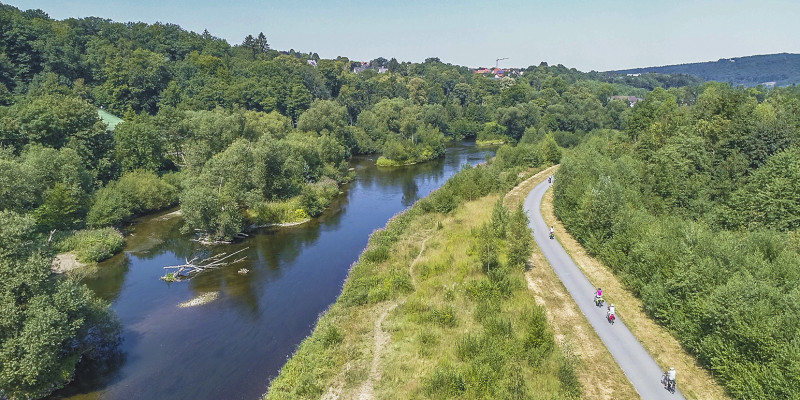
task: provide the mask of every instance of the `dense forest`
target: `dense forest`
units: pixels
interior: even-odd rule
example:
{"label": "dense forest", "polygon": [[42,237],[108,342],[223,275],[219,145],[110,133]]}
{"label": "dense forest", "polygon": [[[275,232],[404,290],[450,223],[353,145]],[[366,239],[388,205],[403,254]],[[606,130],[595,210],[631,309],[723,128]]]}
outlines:
{"label": "dense forest", "polygon": [[685,74],[695,76],[707,81],[727,82],[735,86],[741,85],[751,87],[763,84],[772,84],[779,87],[800,84],[800,54],[794,54],[780,53],[782,54],[760,55],[744,57],[726,58],[713,62],[689,63],[685,64],[611,71],[610,73],[623,75],[632,74]]}
{"label": "dense forest", "polygon": [[800,179],[800,91],[797,87],[770,90],[733,88],[726,84],[711,83],[701,86],[696,101],[683,104],[665,90],[656,89],[632,109],[625,130],[613,134],[597,133],[588,135],[583,143],[563,158],[554,189],[556,212],[571,232],[593,253],[611,267],[644,302],[646,310],[675,335],[684,347],[709,369],[733,398],[760,399],[796,398],[800,392],[800,358],[797,338],[800,333],[800,235],[800,194],[797,183]]}
{"label": "dense forest", "polygon": [[[726,85],[702,85],[686,75],[653,75],[623,78],[544,64],[528,67],[519,75],[497,79],[430,58],[419,64],[381,58],[370,61],[369,68],[347,58],[321,59],[315,54],[271,49],[264,33],[250,35],[234,46],[208,33],[193,33],[171,24],[118,23],[94,17],[56,21],[43,12],[0,5],[0,218],[0,394],[15,398],[41,397],[71,380],[76,363],[109,354],[119,329],[112,314],[82,286],[50,275],[50,261],[55,252],[72,251],[84,261],[98,261],[122,249],[121,229],[136,216],[180,204],[186,230],[199,232],[206,240],[227,240],[251,226],[304,220],[320,214],[350,176],[347,160],[358,154],[378,154],[381,165],[398,166],[440,157],[448,143],[464,139],[511,143],[498,151],[496,179],[507,186],[521,169],[559,160],[563,150],[584,143],[566,160],[556,195],[562,217],[591,250],[601,254],[616,220],[633,221],[615,212],[636,209],[644,224],[628,228],[657,227],[656,219],[679,214],[708,244],[720,234],[732,248],[770,249],[764,260],[727,260],[725,274],[710,277],[702,290],[727,290],[724,312],[747,299],[719,282],[742,275],[739,285],[761,274],[769,278],[744,289],[773,296],[762,314],[714,314],[709,326],[698,325],[712,303],[670,311],[677,303],[664,301],[683,292],[671,289],[668,279],[633,287],[640,295],[667,292],[651,305],[653,314],[685,339],[685,345],[722,378],[731,380],[730,392],[749,397],[739,386],[775,371],[752,377],[741,365],[795,367],[786,360],[793,345],[782,342],[792,330],[791,276],[790,254],[796,253],[797,204],[792,177],[796,177],[797,89],[735,91]],[[587,229],[577,216],[593,203],[581,197],[597,180],[617,185],[625,201],[612,197]],[[780,319],[785,326],[759,320],[771,333],[738,336],[742,317]],[[613,156],[626,163],[613,171],[631,180],[622,183],[610,172],[592,175]],[[593,147],[601,154],[583,170],[569,166]],[[125,120],[112,130],[99,118],[98,108],[117,114]],[[426,202],[438,212],[450,212],[455,204],[445,195]],[[698,339],[710,329],[721,333],[705,348]],[[634,107],[611,96],[647,97]],[[752,239],[741,227],[758,227]],[[626,247],[641,235],[627,233]],[[612,253],[621,260],[631,257],[621,250]],[[647,268],[657,268],[676,269],[655,263]],[[765,350],[757,359],[749,352]],[[719,249],[721,255],[740,254]]]}
{"label": "dense forest", "polygon": [[[228,239],[248,226],[301,220],[319,214],[348,176],[346,160],[356,154],[380,154],[381,165],[400,165],[440,157],[447,142],[468,138],[491,141],[536,141],[545,135],[566,146],[583,133],[599,128],[620,128],[630,108],[626,101],[610,100],[611,95],[643,96],[653,85],[673,86],[681,81],[641,79],[624,84],[599,81],[595,76],[561,66],[531,66],[516,78],[495,79],[430,58],[419,64],[379,58],[370,62],[371,67],[356,74],[353,68],[362,64],[343,57],[328,61],[311,54],[271,49],[264,34],[249,36],[234,47],[206,32],[198,35],[171,24],[118,23],[97,18],[50,20],[43,11],[2,6],[0,16],[4,28],[0,42],[0,162],[4,163],[0,202],[3,209],[32,216],[40,230],[62,232],[77,228],[119,227],[140,214],[180,204],[188,229],[201,231],[211,240]],[[98,107],[125,118],[112,131],[98,118]],[[674,89],[679,99],[693,98],[692,90]]]}

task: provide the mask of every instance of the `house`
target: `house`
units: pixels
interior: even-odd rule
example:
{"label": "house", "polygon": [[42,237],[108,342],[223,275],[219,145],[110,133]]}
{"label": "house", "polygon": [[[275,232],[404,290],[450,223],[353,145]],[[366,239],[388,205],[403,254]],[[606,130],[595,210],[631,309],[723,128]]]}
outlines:
{"label": "house", "polygon": [[313,67],[317,67],[317,62],[315,60],[311,59],[309,59],[308,61],[307,59],[307,64],[313,66]]}
{"label": "house", "polygon": [[352,72],[356,74],[357,74],[366,70],[370,68],[370,62],[361,62],[359,66],[354,67]]}
{"label": "house", "polygon": [[620,100],[627,101],[632,108],[637,102],[644,100],[640,98],[633,96],[612,96],[608,99],[611,100]]}
{"label": "house", "polygon": [[389,69],[385,67],[381,67],[378,69],[378,73],[382,74],[387,72],[388,70]]}

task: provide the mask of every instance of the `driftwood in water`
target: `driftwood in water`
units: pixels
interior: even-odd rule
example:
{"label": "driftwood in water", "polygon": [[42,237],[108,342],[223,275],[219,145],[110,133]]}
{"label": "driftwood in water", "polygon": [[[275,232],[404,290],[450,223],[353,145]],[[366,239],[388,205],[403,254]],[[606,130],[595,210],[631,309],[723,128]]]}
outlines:
{"label": "driftwood in water", "polygon": [[241,257],[232,261],[228,261],[231,257],[248,249],[247,247],[230,254],[226,253],[222,253],[203,259],[196,257],[190,260],[187,259],[185,264],[172,266],[165,266],[164,269],[174,269],[175,271],[164,276],[162,279],[168,281],[174,281],[187,280],[191,279],[199,273],[205,271],[219,268],[228,265],[244,261],[247,257]]}

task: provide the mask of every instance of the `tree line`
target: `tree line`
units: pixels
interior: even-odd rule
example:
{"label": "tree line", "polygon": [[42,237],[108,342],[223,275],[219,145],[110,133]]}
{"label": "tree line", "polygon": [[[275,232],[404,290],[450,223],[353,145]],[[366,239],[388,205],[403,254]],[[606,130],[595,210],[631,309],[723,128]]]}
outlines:
{"label": "tree line", "polygon": [[[21,11],[5,4],[0,10],[4,30],[0,38],[0,157],[16,167],[8,170],[8,184],[0,189],[1,206],[19,213],[35,212],[41,230],[119,226],[139,214],[181,203],[189,229],[200,229],[213,239],[226,239],[250,224],[285,222],[278,219],[316,216],[329,198],[332,184],[347,181],[346,160],[356,154],[380,154],[380,165],[403,165],[441,157],[447,142],[471,137],[486,141],[517,142],[527,133],[530,143],[551,132],[562,147],[576,143],[577,136],[597,128],[619,128],[631,108],[623,101],[609,99],[613,95],[644,95],[647,84],[609,83],[596,73],[585,74],[562,66],[533,65],[514,78],[495,79],[431,58],[420,64],[377,58],[361,73],[352,73],[353,61],[343,57],[326,61],[313,53],[272,50],[262,32],[234,46],[207,33],[188,32],[173,24],[118,23],[94,17],[55,21],[39,10]],[[55,163],[48,171],[19,171],[38,150],[55,150],[70,163]],[[97,106],[121,116],[126,120],[110,132],[96,115]],[[155,198],[134,191],[146,181],[161,194]],[[233,159],[241,148],[272,159]],[[35,188],[28,184],[37,173],[59,178],[46,180]],[[677,95],[682,99],[695,96],[690,90]],[[377,73],[378,66],[388,66],[388,73]],[[68,165],[76,165],[68,170],[51,171]]]}

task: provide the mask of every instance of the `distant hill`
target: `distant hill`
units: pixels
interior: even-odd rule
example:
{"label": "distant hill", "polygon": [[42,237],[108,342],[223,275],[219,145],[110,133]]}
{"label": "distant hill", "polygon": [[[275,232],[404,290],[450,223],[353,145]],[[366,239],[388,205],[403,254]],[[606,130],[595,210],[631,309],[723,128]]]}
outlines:
{"label": "distant hill", "polygon": [[755,86],[761,84],[779,86],[787,86],[800,83],[800,54],[779,53],[775,54],[721,59],[715,62],[693,63],[612,71],[608,72],[623,74],[633,74],[653,72],[664,74],[687,74],[696,76],[708,81],[728,82],[734,85]]}

